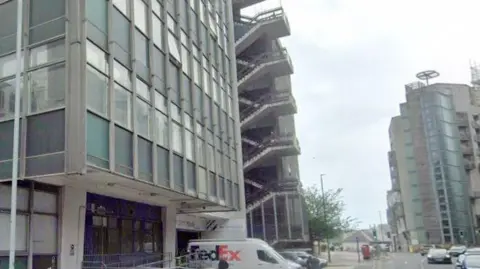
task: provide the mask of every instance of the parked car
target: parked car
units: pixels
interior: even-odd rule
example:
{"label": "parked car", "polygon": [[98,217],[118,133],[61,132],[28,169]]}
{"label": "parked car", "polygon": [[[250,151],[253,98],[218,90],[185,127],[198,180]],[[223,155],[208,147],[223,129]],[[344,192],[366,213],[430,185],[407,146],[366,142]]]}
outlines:
{"label": "parked car", "polygon": [[452,259],[446,249],[437,249],[431,248],[428,253],[427,256],[427,260],[428,264],[440,263],[445,264],[452,264]]}
{"label": "parked car", "polygon": [[326,266],[328,263],[328,261],[324,259],[315,256],[304,251],[301,251],[289,250],[287,251],[283,251],[279,252],[284,258],[290,260],[303,266],[306,267],[308,258],[311,257],[318,260],[322,268]]}
{"label": "parked car", "polygon": [[466,252],[467,248],[466,246],[452,246],[448,251],[449,254],[453,257],[457,257],[462,254]]}
{"label": "parked car", "polygon": [[467,255],[480,255],[480,248],[467,248],[465,252],[464,253],[459,255],[456,261],[455,267],[457,268],[461,268],[464,260]]}
{"label": "parked car", "polygon": [[468,255],[464,255],[464,259],[462,263],[460,268],[465,269],[473,269],[480,268],[480,255],[472,254]]}
{"label": "parked car", "polygon": [[420,253],[423,256],[427,255],[430,249],[434,249],[436,248],[435,245],[423,245],[421,248]]}

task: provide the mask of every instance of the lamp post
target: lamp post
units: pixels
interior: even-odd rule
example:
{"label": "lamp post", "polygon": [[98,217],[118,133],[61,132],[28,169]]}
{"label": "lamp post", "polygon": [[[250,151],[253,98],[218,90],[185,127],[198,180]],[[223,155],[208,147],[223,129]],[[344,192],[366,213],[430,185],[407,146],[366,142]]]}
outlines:
{"label": "lamp post", "polygon": [[9,248],[9,269],[15,269],[16,232],[17,194],[18,172],[19,151],[20,109],[21,92],[20,85],[21,87],[22,57],[21,58],[22,53],[21,49],[22,43],[23,13],[23,0],[17,0],[17,21],[16,44],[16,64],[15,87],[15,96],[14,119],[13,145],[12,168],[11,205]]}
{"label": "lamp post", "polygon": [[[327,218],[326,203],[326,199],[324,191],[323,176],[327,175],[325,174],[320,174],[320,179],[322,196],[322,200],[323,214],[325,225],[327,224]],[[328,232],[325,232],[325,238],[327,245],[327,249],[328,261],[330,264],[331,260],[330,245]]]}

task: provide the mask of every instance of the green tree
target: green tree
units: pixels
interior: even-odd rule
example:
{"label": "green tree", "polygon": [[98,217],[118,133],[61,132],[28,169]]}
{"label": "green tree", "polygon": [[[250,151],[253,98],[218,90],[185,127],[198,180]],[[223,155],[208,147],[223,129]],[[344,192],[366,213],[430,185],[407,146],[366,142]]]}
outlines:
{"label": "green tree", "polygon": [[[325,196],[325,201],[323,198],[321,188],[314,186],[304,190],[304,196],[309,219],[309,225],[311,236],[317,239],[324,239],[326,235],[331,239],[340,235],[344,232],[350,231],[356,228],[359,222],[355,218],[349,217],[344,217],[343,215],[345,211],[345,204],[341,195],[343,189],[327,190],[324,192]],[[324,200],[325,202],[325,208],[324,205]]]}

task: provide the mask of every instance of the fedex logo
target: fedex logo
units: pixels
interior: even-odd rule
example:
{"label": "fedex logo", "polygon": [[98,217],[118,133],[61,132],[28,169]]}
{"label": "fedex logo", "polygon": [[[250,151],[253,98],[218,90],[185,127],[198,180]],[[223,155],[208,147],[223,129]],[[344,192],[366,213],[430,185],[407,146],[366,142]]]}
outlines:
{"label": "fedex logo", "polygon": [[227,245],[215,245],[215,250],[200,249],[200,246],[196,245],[191,245],[189,250],[190,256],[190,260],[204,260],[217,261],[221,260],[230,261],[241,261],[240,255],[240,251],[229,250]]}

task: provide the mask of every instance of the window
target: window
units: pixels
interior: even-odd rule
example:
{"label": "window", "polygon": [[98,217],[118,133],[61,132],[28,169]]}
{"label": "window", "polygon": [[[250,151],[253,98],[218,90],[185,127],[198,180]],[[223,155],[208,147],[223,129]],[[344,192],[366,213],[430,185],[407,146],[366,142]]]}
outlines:
{"label": "window", "polygon": [[156,108],[164,113],[168,113],[167,102],[167,98],[166,98],[161,94],[159,92],[155,91],[155,106]]}
{"label": "window", "polygon": [[185,131],[185,136],[186,141],[185,148],[185,157],[190,160],[194,160],[194,141],[195,137],[194,134],[188,131]]}
{"label": "window", "polygon": [[87,40],[86,51],[87,62],[100,71],[108,75],[108,62],[106,53],[91,42]]}
{"label": "window", "polygon": [[[15,105],[15,78],[10,80],[0,82],[0,120],[4,120],[9,119],[14,117]],[[21,81],[21,88],[23,91],[23,78]],[[20,107],[20,111],[22,114],[23,109],[21,104]],[[22,99],[21,102],[22,105]]]}
{"label": "window", "polygon": [[[159,48],[163,50],[163,24],[158,17],[154,16],[152,16],[152,23],[153,31],[152,29],[153,35],[153,43]],[[157,2],[155,1],[154,1],[152,2]]]}
{"label": "window", "polygon": [[184,188],[183,171],[183,159],[182,157],[175,154],[173,154],[173,171],[174,185],[174,189],[178,191],[184,192]]}
{"label": "window", "polygon": [[114,92],[115,100],[115,121],[128,129],[132,129],[132,99],[133,97],[131,92],[125,89],[116,83],[114,85],[115,94]]}
{"label": "window", "polygon": [[185,46],[182,46],[181,49],[182,65],[182,69],[185,74],[189,75],[189,63],[190,59],[189,54],[190,54],[188,50]]}
{"label": "window", "polygon": [[136,87],[137,95],[149,102],[151,101],[150,94],[149,86],[146,84],[141,80],[137,78],[136,81]]}
{"label": "window", "polygon": [[196,143],[197,149],[196,154],[197,154],[196,158],[197,162],[197,164],[204,166],[205,164],[205,142],[201,138],[197,137],[197,145]]}
{"label": "window", "polygon": [[181,59],[179,50],[178,45],[178,41],[174,35],[169,31],[168,36],[168,41],[169,51],[172,56],[179,62],[181,62]]}
{"label": "window", "polygon": [[168,145],[168,137],[169,133],[168,128],[168,120],[167,116],[162,113],[158,111],[157,110],[155,114],[157,126],[156,127],[156,133],[157,143],[160,145],[167,147]]}
{"label": "window", "polygon": [[30,112],[34,113],[43,111],[54,108],[60,107],[65,104],[65,66],[62,64],[43,68],[34,72],[30,73],[29,77],[30,99]]}
{"label": "window", "polygon": [[139,61],[144,67],[148,67],[149,65],[148,56],[149,58],[148,47],[148,41],[146,37],[141,33],[139,31],[135,31],[135,60]]}
{"label": "window", "polygon": [[[129,66],[128,57],[129,52],[130,54],[130,22],[118,11],[115,8],[112,13],[112,32],[111,30],[112,39],[124,52],[122,56],[122,61],[125,65]],[[115,55],[117,58],[117,53]]]}
{"label": "window", "polygon": [[132,133],[120,127],[115,126],[115,171],[129,176],[133,176],[133,142]]}
{"label": "window", "polygon": [[160,17],[162,16],[162,8],[158,1],[159,0],[153,0],[151,1],[152,9],[153,13]]}
{"label": "window", "polygon": [[153,181],[153,174],[152,151],[152,144],[151,142],[141,138],[138,138],[138,161],[139,171],[138,175],[139,179],[140,179],[151,182]]}
{"label": "window", "polygon": [[32,1],[30,4],[30,15],[29,19],[30,23],[30,45],[62,34],[65,32],[65,21],[64,17],[66,8],[65,7],[66,1],[62,0],[49,0],[45,1]]}
{"label": "window", "polygon": [[99,30],[105,34],[108,32],[107,29],[107,9],[108,5],[106,0],[87,0],[86,3],[86,16],[89,22],[93,24],[97,30]]}
{"label": "window", "polygon": [[208,155],[207,157],[208,167],[211,171],[215,171],[215,151],[212,145],[208,144]]}
{"label": "window", "polygon": [[172,130],[171,134],[172,140],[172,150],[182,154],[183,153],[182,136],[182,127],[178,124],[174,122],[172,122]]}
{"label": "window", "polygon": [[109,167],[109,127],[108,122],[102,118],[90,113],[87,113],[86,125],[87,154],[87,162],[96,166],[108,169]]}
{"label": "window", "polygon": [[195,171],[195,165],[193,162],[187,161],[186,170],[187,186],[188,190],[195,191],[197,190],[196,178]]}
{"label": "window", "polygon": [[134,14],[135,24],[142,32],[146,34],[147,32],[147,7],[145,3],[141,0],[134,0]]}
{"label": "window", "polygon": [[269,254],[267,251],[263,250],[257,250],[257,256],[259,260],[269,263],[277,264],[278,262],[277,260],[270,255]]}
{"label": "window", "polygon": [[150,135],[150,105],[142,100],[138,98],[136,100],[136,126],[138,133],[144,136],[145,137],[149,137]]}
{"label": "window", "polygon": [[169,167],[170,163],[169,158],[169,151],[161,147],[157,146],[157,182],[161,185],[167,187],[171,186],[170,185],[169,174]]}
{"label": "window", "polygon": [[0,45],[0,54],[11,52],[15,50],[16,38],[16,27],[17,1],[2,1],[3,3],[0,9],[0,16],[2,19],[2,26],[0,30],[0,36],[3,42]]}
{"label": "window", "polygon": [[128,3],[129,5],[130,0],[113,0],[113,5],[126,16],[128,17],[129,15],[128,13],[129,7]]}
{"label": "window", "polygon": [[209,195],[213,197],[217,197],[217,182],[216,177],[214,173],[210,172],[209,175]]}
{"label": "window", "polygon": [[114,64],[114,78],[116,82],[117,82],[124,87],[128,89],[131,89],[131,85],[132,83],[130,75],[130,71],[117,61],[115,59]]}
{"label": "window", "polygon": [[[30,67],[34,67],[40,65],[61,60],[64,59],[65,53],[65,39],[60,40],[56,41],[43,45],[35,47],[30,50]],[[15,70],[13,67],[11,70]]]}
{"label": "window", "polygon": [[201,196],[206,197],[207,193],[207,176],[206,171],[204,168],[200,167],[198,169],[198,194],[201,194]]}
{"label": "window", "polygon": [[218,196],[221,200],[225,200],[225,181],[223,177],[219,177],[219,191]]}
{"label": "window", "polygon": [[93,111],[107,117],[108,99],[108,78],[93,68],[88,65],[87,70],[86,80],[87,79],[86,85],[87,89],[86,88],[87,94],[87,107]]}

